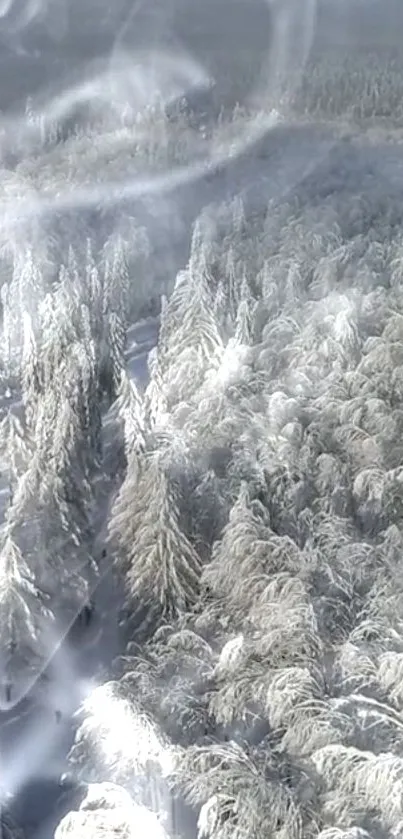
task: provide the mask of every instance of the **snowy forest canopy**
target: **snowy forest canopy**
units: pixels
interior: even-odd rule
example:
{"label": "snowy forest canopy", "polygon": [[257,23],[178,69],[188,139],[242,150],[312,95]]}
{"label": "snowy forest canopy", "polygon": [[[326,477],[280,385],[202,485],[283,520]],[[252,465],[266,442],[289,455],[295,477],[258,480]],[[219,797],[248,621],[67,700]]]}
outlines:
{"label": "snowy forest canopy", "polygon": [[[55,692],[45,686],[61,641],[75,631],[76,619],[92,596],[101,621],[119,623],[119,651],[95,680],[80,678],[69,772],[82,789],[81,801],[61,821],[54,838],[135,837],[141,830],[153,836],[207,839],[397,839],[403,834],[403,482],[402,459],[403,405],[403,64],[397,51],[315,51],[290,92],[282,80],[258,116],[247,104],[220,109],[214,86],[200,103],[126,109],[117,128],[114,109],[71,119],[28,102],[19,130],[2,132],[0,277],[2,322],[0,460],[2,507],[0,574],[0,714],[16,713],[26,697],[41,690],[60,719],[68,679],[76,678],[67,656]],[[124,183],[156,178],[177,166],[198,167],[223,138],[233,157],[150,197],[115,199]],[[141,368],[135,328],[153,337],[158,326],[157,340]],[[259,117],[264,128],[245,152],[235,141]],[[0,784],[18,790],[18,769],[10,760]],[[4,835],[20,836],[4,804]],[[97,594],[100,586],[117,592],[117,603]]]}

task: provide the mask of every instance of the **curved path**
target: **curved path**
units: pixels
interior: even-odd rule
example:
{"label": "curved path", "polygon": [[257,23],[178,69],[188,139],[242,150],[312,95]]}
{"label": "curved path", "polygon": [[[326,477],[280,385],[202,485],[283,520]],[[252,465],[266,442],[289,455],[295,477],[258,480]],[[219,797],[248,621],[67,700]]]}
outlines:
{"label": "curved path", "polygon": [[[89,686],[106,680],[113,661],[121,651],[118,623],[118,615],[121,599],[106,559],[101,570],[101,578],[94,595],[96,610],[88,628],[76,625],[55,654],[48,668],[46,681],[40,680],[21,703],[8,712],[0,714],[0,775],[5,791],[12,789],[15,793],[4,806],[30,839],[53,839],[54,830],[65,810],[71,809],[74,786],[67,785],[64,790],[60,783],[60,777],[67,769],[66,757],[73,741],[75,729],[74,713],[78,708]],[[132,375],[144,383],[147,368],[146,361],[148,351],[157,339],[158,323],[154,318],[136,325],[129,330],[127,361]],[[61,719],[57,720],[56,711],[62,711]]]}

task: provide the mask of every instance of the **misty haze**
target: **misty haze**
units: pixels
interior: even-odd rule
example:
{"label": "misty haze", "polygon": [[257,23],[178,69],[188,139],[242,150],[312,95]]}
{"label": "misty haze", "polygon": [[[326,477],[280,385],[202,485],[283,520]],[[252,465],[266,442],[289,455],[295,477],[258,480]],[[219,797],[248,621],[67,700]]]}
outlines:
{"label": "misty haze", "polygon": [[0,785],[0,839],[362,839],[401,839],[403,825],[403,6],[400,0],[11,0],[0,0]]}

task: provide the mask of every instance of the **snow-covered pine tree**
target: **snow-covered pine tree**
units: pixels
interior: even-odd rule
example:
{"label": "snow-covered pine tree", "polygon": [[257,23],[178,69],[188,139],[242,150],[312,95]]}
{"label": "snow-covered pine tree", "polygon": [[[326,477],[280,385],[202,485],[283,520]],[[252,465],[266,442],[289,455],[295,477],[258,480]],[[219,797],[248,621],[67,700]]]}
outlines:
{"label": "snow-covered pine tree", "polygon": [[103,256],[102,303],[102,332],[100,340],[100,375],[101,387],[107,395],[110,404],[116,399],[119,388],[121,375],[125,365],[124,357],[127,329],[127,319],[131,294],[129,268],[129,260],[131,252],[135,252],[137,237],[135,228],[133,232],[133,241],[127,244],[120,233],[111,237],[105,245]]}
{"label": "snow-covered pine tree", "polygon": [[0,570],[0,633],[1,637],[0,650],[0,660],[1,706],[3,710],[10,704],[14,705],[28,691],[47,661],[49,650],[49,633],[54,617],[50,610],[47,597],[37,586],[32,571],[24,560],[21,552],[14,540],[11,530],[6,528],[1,535]]}
{"label": "snow-covered pine tree", "polygon": [[32,455],[32,438],[30,437],[28,429],[24,426],[24,420],[19,417],[17,411],[9,409],[6,415],[0,425],[0,454],[2,465],[2,474],[6,473],[8,476],[9,490],[9,499],[12,504],[13,494],[20,478],[24,473],[28,467],[30,458]]}
{"label": "snow-covered pine tree", "polygon": [[144,403],[141,395],[134,380],[131,379],[126,369],[122,370],[117,399],[115,405],[115,409],[123,422],[125,451],[127,462],[129,462],[133,452],[139,454],[145,448],[145,426]]}
{"label": "snow-covered pine tree", "polygon": [[149,374],[149,380],[144,395],[144,406],[146,426],[153,432],[163,431],[169,422],[168,404],[165,389],[163,376],[158,348],[156,347],[149,353],[147,362]]}
{"label": "snow-covered pine tree", "polygon": [[14,249],[13,274],[11,279],[4,291],[3,306],[6,316],[6,327],[9,361],[13,375],[18,375],[21,370],[25,325],[24,320],[27,312],[32,320],[36,322],[37,308],[45,293],[46,287],[46,280],[40,264],[40,257],[32,247],[29,246],[22,250]]}
{"label": "snow-covered pine tree", "polygon": [[146,625],[154,625],[162,619],[169,620],[186,611],[195,602],[198,592],[200,573],[200,561],[198,555],[181,529],[178,491],[159,463],[158,455],[140,465],[140,475],[133,476],[129,473],[121,489],[110,524],[110,531],[118,546],[117,564],[125,569],[125,579],[127,606],[133,614],[133,621],[136,622],[136,613],[142,613]]}
{"label": "snow-covered pine tree", "polygon": [[[219,332],[213,309],[213,302],[206,275],[191,265],[177,277],[176,284],[165,313],[165,334],[173,336],[171,343],[166,342],[164,351],[160,358],[160,368],[164,376],[164,386],[169,405],[173,406],[185,399],[188,401],[200,386],[207,371],[218,363],[223,349],[223,344]],[[167,325],[172,321],[172,326]]]}
{"label": "snow-covered pine tree", "polygon": [[277,756],[268,750],[261,753],[232,742],[224,744],[216,743],[188,748],[177,762],[173,775],[174,786],[180,789],[191,804],[200,807],[198,825],[198,839],[224,839],[252,834],[256,837],[263,837],[269,834],[284,839],[297,839],[303,835],[309,835],[314,828],[309,800],[299,799],[299,790],[288,783]]}
{"label": "snow-covered pine tree", "polygon": [[24,407],[26,426],[32,433],[34,426],[38,400],[40,396],[42,388],[37,342],[32,325],[32,319],[26,311],[23,316],[23,324],[24,328],[22,357],[21,378],[22,399]]}

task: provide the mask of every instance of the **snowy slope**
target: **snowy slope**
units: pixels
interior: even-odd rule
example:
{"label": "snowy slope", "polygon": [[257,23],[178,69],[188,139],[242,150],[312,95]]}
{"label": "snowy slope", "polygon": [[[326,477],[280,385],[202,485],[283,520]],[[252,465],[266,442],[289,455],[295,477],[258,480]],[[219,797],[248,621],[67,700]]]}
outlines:
{"label": "snowy slope", "polygon": [[[65,759],[72,742],[75,727],[74,714],[91,685],[104,680],[114,658],[121,652],[118,625],[119,594],[106,556],[101,572],[101,578],[94,595],[96,610],[93,621],[88,628],[76,627],[56,653],[45,675],[22,701],[9,712],[0,712],[0,751],[3,782],[6,794],[10,795],[6,805],[19,821],[23,817],[31,838],[45,839],[52,836],[54,827],[61,815],[50,817],[62,790],[59,786],[59,778],[67,769]],[[127,360],[132,376],[143,386],[146,382],[146,362],[148,350],[156,343],[158,322],[152,319],[132,326],[129,330]],[[57,710],[63,711],[60,723],[54,718]],[[35,803],[33,807],[31,789],[35,789]]]}

